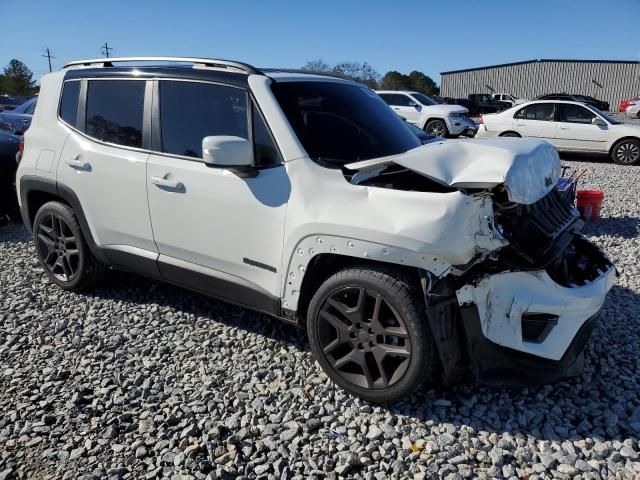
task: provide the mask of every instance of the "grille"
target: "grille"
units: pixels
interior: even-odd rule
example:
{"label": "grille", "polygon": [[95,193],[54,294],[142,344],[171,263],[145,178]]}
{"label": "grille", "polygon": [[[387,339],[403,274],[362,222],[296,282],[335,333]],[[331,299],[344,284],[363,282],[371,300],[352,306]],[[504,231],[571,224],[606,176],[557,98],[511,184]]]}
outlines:
{"label": "grille", "polygon": [[521,257],[531,266],[544,267],[562,252],[570,242],[572,238],[572,227],[578,222],[579,214],[562,196],[558,191],[554,189],[540,200],[530,205],[512,204],[497,204],[497,221],[502,226],[505,236],[509,241],[515,254]]}

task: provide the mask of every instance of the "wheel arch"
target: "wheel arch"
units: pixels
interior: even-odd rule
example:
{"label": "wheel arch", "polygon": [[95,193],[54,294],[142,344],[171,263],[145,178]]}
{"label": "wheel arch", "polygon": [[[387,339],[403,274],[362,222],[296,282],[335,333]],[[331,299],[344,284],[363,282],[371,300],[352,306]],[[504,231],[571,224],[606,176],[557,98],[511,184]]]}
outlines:
{"label": "wheel arch", "polygon": [[506,130],[508,131],[501,132],[499,135],[499,137],[503,137],[508,135],[511,134],[515,135],[520,138],[522,138],[522,135],[519,133],[513,130]]}
{"label": "wheel arch", "polygon": [[442,116],[432,115],[427,117],[425,121],[423,123],[421,128],[424,130],[429,122],[436,120],[442,121],[447,129],[449,128],[446,119]]}
{"label": "wheel arch", "polygon": [[609,156],[613,155],[613,153],[616,147],[622,142],[626,140],[631,140],[640,141],[640,137],[638,137],[631,135],[627,135],[616,140],[612,143],[608,151]]}
{"label": "wheel arch", "polygon": [[20,179],[20,186],[21,214],[24,224],[28,231],[32,234],[33,221],[38,210],[46,203],[50,201],[57,201],[68,205],[73,211],[77,219],[84,237],[92,253],[99,259],[104,261],[104,257],[96,246],[91,230],[88,224],[80,201],[75,193],[67,186],[53,180],[44,178],[29,176],[25,176]]}

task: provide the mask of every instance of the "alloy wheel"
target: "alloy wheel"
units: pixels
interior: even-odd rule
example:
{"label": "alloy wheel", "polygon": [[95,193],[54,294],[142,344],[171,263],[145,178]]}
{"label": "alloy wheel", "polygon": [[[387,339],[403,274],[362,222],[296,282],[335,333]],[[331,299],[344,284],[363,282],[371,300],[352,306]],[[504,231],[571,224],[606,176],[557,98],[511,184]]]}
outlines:
{"label": "alloy wheel", "polygon": [[631,164],[637,162],[640,157],[640,146],[633,142],[622,143],[617,149],[616,152],[616,157],[620,163]]}
{"label": "alloy wheel", "polygon": [[44,264],[51,274],[58,279],[65,282],[69,282],[77,275],[80,261],[80,254],[78,247],[77,240],[66,221],[60,216],[54,213],[47,213],[41,220],[37,228],[36,245],[37,251]]}
{"label": "alloy wheel", "polygon": [[444,125],[440,122],[432,122],[427,128],[427,133],[436,136],[442,137],[446,134]]}
{"label": "alloy wheel", "polygon": [[369,389],[380,389],[387,388],[395,384],[403,377],[410,363],[412,352],[408,331],[402,318],[380,293],[374,290],[358,286],[341,288],[331,294],[324,302],[318,315],[317,332],[323,354],[334,371],[346,380],[359,387]]}

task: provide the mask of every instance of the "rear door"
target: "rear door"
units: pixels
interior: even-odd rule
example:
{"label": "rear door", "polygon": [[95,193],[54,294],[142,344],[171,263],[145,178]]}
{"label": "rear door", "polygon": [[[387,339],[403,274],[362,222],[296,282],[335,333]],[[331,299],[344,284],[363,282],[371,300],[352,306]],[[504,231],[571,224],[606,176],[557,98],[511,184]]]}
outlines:
{"label": "rear door", "polygon": [[134,79],[101,79],[66,82],[63,91],[63,99],[67,88],[80,88],[79,101],[77,105],[76,121],[64,147],[57,171],[57,181],[72,190],[78,198],[95,241],[99,245],[134,247],[148,251],[155,251],[148,208],[146,188],[146,171],[149,154],[142,150],[144,146],[143,129],[147,81]]}
{"label": "rear door", "polygon": [[551,102],[530,104],[519,109],[514,113],[512,129],[524,137],[528,137],[541,138],[547,140],[551,143],[555,144],[555,137],[557,125],[555,121],[555,104]]}
{"label": "rear door", "polygon": [[[253,298],[246,302],[243,297],[247,289],[255,291],[267,291],[273,297],[279,297],[285,214],[291,186],[285,167],[262,116],[245,89],[230,85],[174,80],[158,80],[155,87],[154,104],[154,152],[150,156],[147,175],[148,199],[155,240],[160,253],[159,262],[162,275],[173,282],[208,292],[235,302],[261,308]],[[250,139],[254,144],[254,171],[248,172],[206,165],[202,158],[202,141],[205,136],[230,135]],[[237,286],[221,288],[225,284]]]}
{"label": "rear door", "polygon": [[417,126],[420,122],[421,113],[420,112],[421,108],[414,100],[407,95],[397,93],[399,94],[388,94],[388,103],[397,114],[404,118],[409,122]]}
{"label": "rear door", "polygon": [[557,103],[557,113],[558,125],[556,137],[556,143],[559,149],[577,151],[587,151],[600,152],[605,151],[609,134],[609,130],[607,125],[595,125],[591,123],[595,118],[600,118],[595,112],[579,104],[561,103]]}

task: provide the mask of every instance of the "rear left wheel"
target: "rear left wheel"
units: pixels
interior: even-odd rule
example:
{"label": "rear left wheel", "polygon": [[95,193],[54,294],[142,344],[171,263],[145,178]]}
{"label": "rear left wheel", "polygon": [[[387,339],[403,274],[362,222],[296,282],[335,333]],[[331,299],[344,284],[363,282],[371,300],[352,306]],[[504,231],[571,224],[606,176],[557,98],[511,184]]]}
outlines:
{"label": "rear left wheel", "polygon": [[335,274],[323,283],[310,302],[307,318],[307,330],[312,350],[320,365],[332,380],[347,391],[364,399],[375,402],[383,402],[395,400],[414,391],[425,381],[434,379],[437,363],[434,344],[424,311],[424,302],[419,298],[419,294],[403,276],[390,270],[363,267],[345,269]]}
{"label": "rear left wheel", "polygon": [[38,211],[34,220],[33,229],[36,251],[39,260],[49,278],[60,287],[67,290],[85,290],[91,288],[102,276],[106,267],[93,256],[86,242],[72,209],[68,205],[54,201],[44,204]]}

